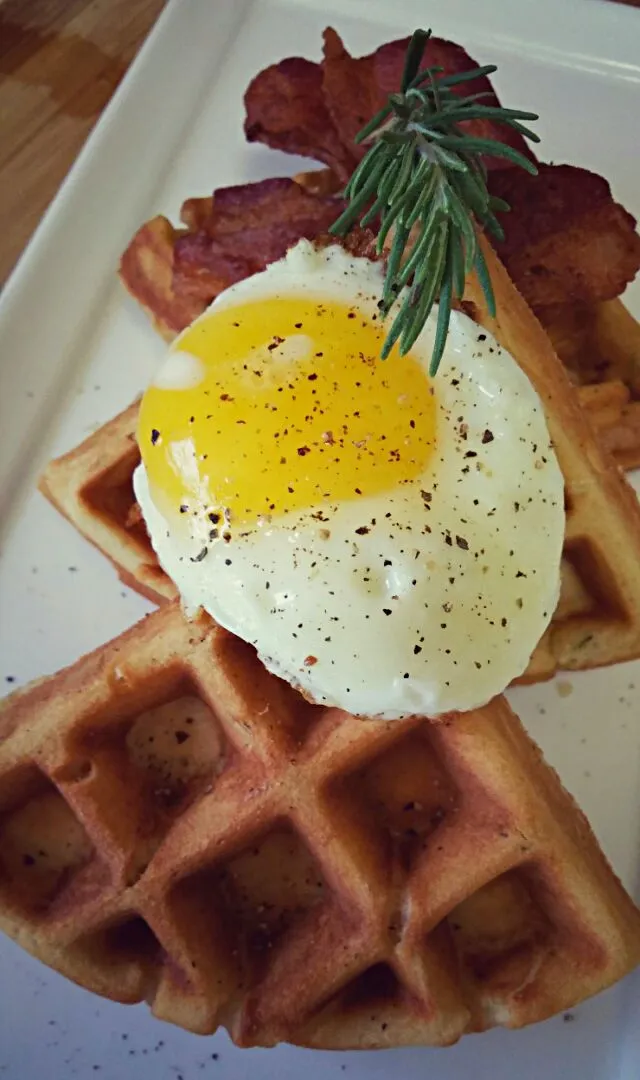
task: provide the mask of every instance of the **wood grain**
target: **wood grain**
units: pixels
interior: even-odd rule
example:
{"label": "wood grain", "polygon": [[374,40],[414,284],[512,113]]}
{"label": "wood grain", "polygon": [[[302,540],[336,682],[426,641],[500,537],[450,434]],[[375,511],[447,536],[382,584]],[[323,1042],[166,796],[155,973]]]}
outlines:
{"label": "wood grain", "polygon": [[163,6],[163,0],[0,0],[0,283],[5,280],[26,243]]}

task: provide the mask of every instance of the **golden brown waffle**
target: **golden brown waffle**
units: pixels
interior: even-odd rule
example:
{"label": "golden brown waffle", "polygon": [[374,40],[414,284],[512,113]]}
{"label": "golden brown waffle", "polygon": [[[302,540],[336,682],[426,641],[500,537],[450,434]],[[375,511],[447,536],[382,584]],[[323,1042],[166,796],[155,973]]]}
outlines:
{"label": "golden brown waffle", "polygon": [[626,308],[620,298],[593,304],[583,303],[565,304],[541,309],[537,313],[560,358],[567,367],[578,384],[599,384],[612,380],[622,381],[627,387],[634,399],[640,398],[640,325]]}
{"label": "golden brown waffle", "polygon": [[155,1015],[198,1032],[211,1032],[222,1023],[240,1045],[270,1045],[282,1040],[324,1048],[451,1043],[465,1033],[501,1024],[516,1027],[543,1019],[606,987],[640,962],[640,914],[610,869],[587,823],[502,697],[473,714],[451,715],[436,725],[418,717],[396,722],[358,720],[337,710],[313,706],[263,668],[252,649],[205,618],[189,624],[176,603],[166,605],[126,633],[60,673],[14,694],[0,706],[0,926],[34,955],[99,994],[124,1002],[150,1000]]}
{"label": "golden brown waffle", "polygon": [[141,458],[135,438],[139,403],[135,403],[101,427],[70,452],[50,462],[39,481],[40,489],[59,511],[95,546],[113,563],[121,579],[154,602],[160,603],[177,595],[175,587],[159,566],[136,503],[133,491],[133,473]]}
{"label": "golden brown waffle", "polygon": [[[122,580],[153,601],[159,603],[177,596],[175,586],[159,567],[135,503],[131,476],[140,459],[135,438],[138,408],[135,403],[71,451],[50,463],[40,481],[41,490],[84,536],[110,559]],[[575,643],[590,634],[595,621],[598,635],[615,619],[615,611],[609,606],[612,599],[604,592],[607,582],[603,574],[592,576],[589,562],[579,562],[584,549],[578,529],[591,530],[589,502],[583,507],[578,526],[573,510],[570,516],[566,556],[563,562],[561,598],[552,629],[525,676],[530,681],[549,677],[559,665],[550,641],[557,627],[567,624],[570,628],[569,639],[573,644],[561,654],[567,666],[590,666],[590,660],[576,664],[569,662],[576,653]],[[619,381],[579,389],[579,399],[602,444],[616,454],[618,461],[630,468],[640,465],[640,403],[630,402],[628,389]],[[607,641],[604,663],[620,660],[615,625]]]}
{"label": "golden brown waffle", "polygon": [[622,470],[632,470],[640,467],[640,401],[632,400],[628,386],[618,378],[606,381],[582,386],[578,389],[578,398],[597,436],[599,444],[612,456]]}
{"label": "golden brown waffle", "polygon": [[640,503],[618,467],[598,442],[568,375],[542,327],[516,289],[489,243],[481,239],[496,299],[497,317],[490,317],[479,281],[473,274],[465,285],[464,306],[476,321],[494,334],[499,343],[513,355],[540,395],[544,407],[550,434],[565,480],[566,525],[562,567],[562,591],[559,604],[551,624],[534,653],[522,681],[534,681],[551,676],[557,669],[585,669],[627,660],[640,656]]}

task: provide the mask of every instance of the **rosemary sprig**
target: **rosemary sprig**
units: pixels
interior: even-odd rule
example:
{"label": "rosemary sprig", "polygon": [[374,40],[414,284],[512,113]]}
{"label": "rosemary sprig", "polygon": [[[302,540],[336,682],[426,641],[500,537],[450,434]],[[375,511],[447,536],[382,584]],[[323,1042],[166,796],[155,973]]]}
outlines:
{"label": "rosemary sprig", "polygon": [[408,287],[385,340],[381,358],[386,358],[397,341],[402,355],[409,351],[423,328],[435,301],[439,299],[436,332],[430,370],[435,375],[443,354],[454,300],[462,295],[466,275],[475,267],[491,314],[495,314],[495,302],[488,272],[477,237],[477,225],[499,240],[504,236],[495,212],[509,210],[508,204],[489,194],[483,154],[504,158],[535,174],[536,166],[512,147],[499,141],[469,134],[460,126],[464,121],[487,118],[510,127],[536,143],[540,138],[520,122],[538,119],[537,114],[485,104],[486,92],[460,96],[453,88],[497,70],[493,64],[446,76],[440,67],[418,68],[431,31],[415,30],[408,48],[400,91],[389,96],[388,102],[359,132],[355,141],[372,143],[343,192],[350,204],[330,229],[333,234],[344,234],[359,220],[364,227],[379,218],[377,249],[380,254],[392,229],[381,308],[383,317],[387,316],[404,286]]}

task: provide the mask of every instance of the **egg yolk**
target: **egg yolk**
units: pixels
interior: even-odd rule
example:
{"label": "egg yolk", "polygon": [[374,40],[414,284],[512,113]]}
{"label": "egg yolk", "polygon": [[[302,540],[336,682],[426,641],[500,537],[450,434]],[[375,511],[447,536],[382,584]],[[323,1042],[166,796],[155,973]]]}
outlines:
{"label": "egg yolk", "polygon": [[293,297],[277,297],[218,308],[189,327],[174,345],[163,374],[147,390],[142,401],[138,437],[153,500],[166,519],[203,511],[231,527],[251,528],[269,518],[383,493],[423,475],[435,443],[435,401],[433,387],[419,361],[410,354],[401,358],[397,348],[386,361],[379,360],[385,334],[381,324],[352,306],[305,295]]}

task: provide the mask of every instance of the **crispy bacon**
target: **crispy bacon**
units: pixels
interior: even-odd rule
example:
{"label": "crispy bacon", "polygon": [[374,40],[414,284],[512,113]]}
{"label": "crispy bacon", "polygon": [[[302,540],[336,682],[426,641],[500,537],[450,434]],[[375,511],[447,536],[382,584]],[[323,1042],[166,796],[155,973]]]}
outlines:
{"label": "crispy bacon", "polygon": [[605,179],[587,170],[568,165],[543,165],[539,166],[538,176],[531,176],[518,169],[501,170],[491,175],[491,191],[510,203],[511,211],[502,217],[506,240],[496,247],[512,278],[527,301],[535,309],[566,302],[593,302],[611,299],[621,293],[640,268],[640,236],[635,232],[635,219],[613,200],[609,185]]}
{"label": "crispy bacon", "polygon": [[[128,289],[152,315],[164,336],[173,335],[199,314],[218,292],[278,258],[301,237],[314,238],[325,232],[343,205],[332,193],[336,188],[335,177],[326,170],[292,179],[281,178],[223,189],[208,198],[187,200],[180,215],[189,228],[176,231],[164,217],[153,218],[140,229],[122,257],[121,278]],[[503,216],[506,238],[497,248],[518,288],[549,328],[564,321],[562,310],[575,310],[575,304],[593,304],[619,294],[640,266],[640,239],[634,229],[634,219],[612,199],[608,184],[598,176],[576,167],[541,165],[538,177],[530,177],[520,170],[496,170],[491,174],[493,191],[509,201],[513,210]]]}
{"label": "crispy bacon", "polygon": [[198,231],[180,236],[176,240],[174,262],[174,287],[179,293],[197,298],[207,305],[224,288],[263,269],[267,265],[283,256],[289,247],[302,238],[312,238],[327,229],[341,212],[342,201],[333,197],[320,197],[308,194],[298,183],[288,178],[276,178],[260,182],[221,189],[215,193],[210,216],[201,222]]}
{"label": "crispy bacon", "polygon": [[157,216],[144,224],[136,233],[122,255],[119,270],[121,280],[127,289],[150,315],[156,327],[163,337],[169,339],[200,314],[203,305],[197,300],[175,289],[173,279],[173,264],[175,243],[182,234],[165,217]]}
{"label": "crispy bacon", "polygon": [[296,57],[286,59],[263,70],[252,80],[245,94],[245,133],[248,140],[262,142],[273,148],[315,159],[329,165],[343,181],[349,177],[357,160],[354,150],[340,139],[323,98],[322,86],[323,74],[321,65]]}
{"label": "crispy bacon", "polygon": [[[245,133],[249,141],[260,141],[273,148],[312,158],[329,166],[344,184],[365,151],[354,142],[357,132],[385,103],[390,92],[399,91],[408,38],[393,41],[362,57],[353,57],[347,50],[337,32],[329,26],[324,34],[324,56],[320,64],[297,57],[288,58],[263,70],[251,82],[245,95]],[[462,47],[442,39],[430,38],[423,56],[423,64],[439,66],[447,73],[459,73],[478,66]],[[533,159],[533,154],[524,139],[512,129],[485,119],[479,119],[462,126],[479,136],[500,139]],[[487,93],[486,104],[500,104],[488,77],[481,77],[461,87],[459,93]],[[505,164],[503,160],[487,158],[488,167]]]}
{"label": "crispy bacon", "polygon": [[186,200],[181,215],[188,228],[176,230],[164,216],[152,219],[138,230],[121,258],[120,275],[126,288],[152,316],[158,330],[169,339],[190,323],[223,289],[259,271],[285,254],[288,248],[302,238],[313,238],[325,233],[344,207],[342,200],[332,194],[314,194],[313,189],[330,192],[332,186],[327,177],[319,174],[319,179],[307,185],[289,178],[277,178],[220,189],[212,197]]}
{"label": "crispy bacon", "polygon": [[[355,58],[349,54],[337,32],[329,26],[324,33],[324,49],[322,90],[327,109],[344,147],[353,147],[360,159],[365,149],[354,145],[354,139],[364,124],[384,106],[389,94],[400,90],[402,74],[409,38],[389,42],[366,56]],[[438,66],[447,74],[461,73],[478,66],[462,47],[452,42],[431,37],[422,56],[421,66]],[[535,158],[524,138],[512,129],[486,119],[479,119],[461,125],[463,129],[479,137],[496,139],[508,143],[527,157]],[[487,93],[484,104],[498,105],[499,101],[489,79],[485,76],[464,84],[455,91],[464,94]],[[506,166],[503,159],[486,158],[488,168]]]}
{"label": "crispy bacon", "polygon": [[343,189],[343,185],[333,171],[327,168],[298,173],[294,176],[294,180],[306,191],[310,194],[319,196],[340,195]]}
{"label": "crispy bacon", "polygon": [[213,212],[213,196],[187,198],[183,203],[180,212],[180,220],[186,226],[189,231],[195,231],[202,227],[205,227]]}
{"label": "crispy bacon", "polygon": [[[323,162],[329,167],[291,179],[280,178],[218,190],[213,197],[187,199],[182,208],[183,229],[176,230],[165,218],[154,218],[139,230],[122,257],[121,276],[127,288],[152,315],[159,329],[168,337],[189,323],[223,289],[276,260],[302,236],[329,243],[326,231],[343,207],[337,195],[362,152],[352,141],[356,133],[399,84],[408,39],[391,42],[360,58],[351,57],[336,32],[330,28],[324,34],[324,57],[320,64],[294,57],[266,69],[253,79],[245,95],[247,138]],[[511,203],[512,211],[502,217],[506,240],[497,248],[512,277],[582,381],[600,377],[600,352],[588,367],[577,326],[593,322],[604,301],[621,293],[640,267],[640,243],[633,218],[613,200],[607,182],[591,172],[570,166],[540,165],[537,178],[493,159],[488,161],[490,191]],[[459,45],[432,38],[422,60],[451,72],[467,70],[476,64]],[[475,121],[469,126],[481,135],[506,140],[522,152],[530,154],[524,140],[514,132],[486,121]],[[355,253],[372,256],[373,234],[356,230],[348,242]],[[623,363],[607,366],[637,392],[636,361],[631,366],[626,355]],[[489,101],[498,102],[488,78],[465,85],[468,91],[490,93]]]}

